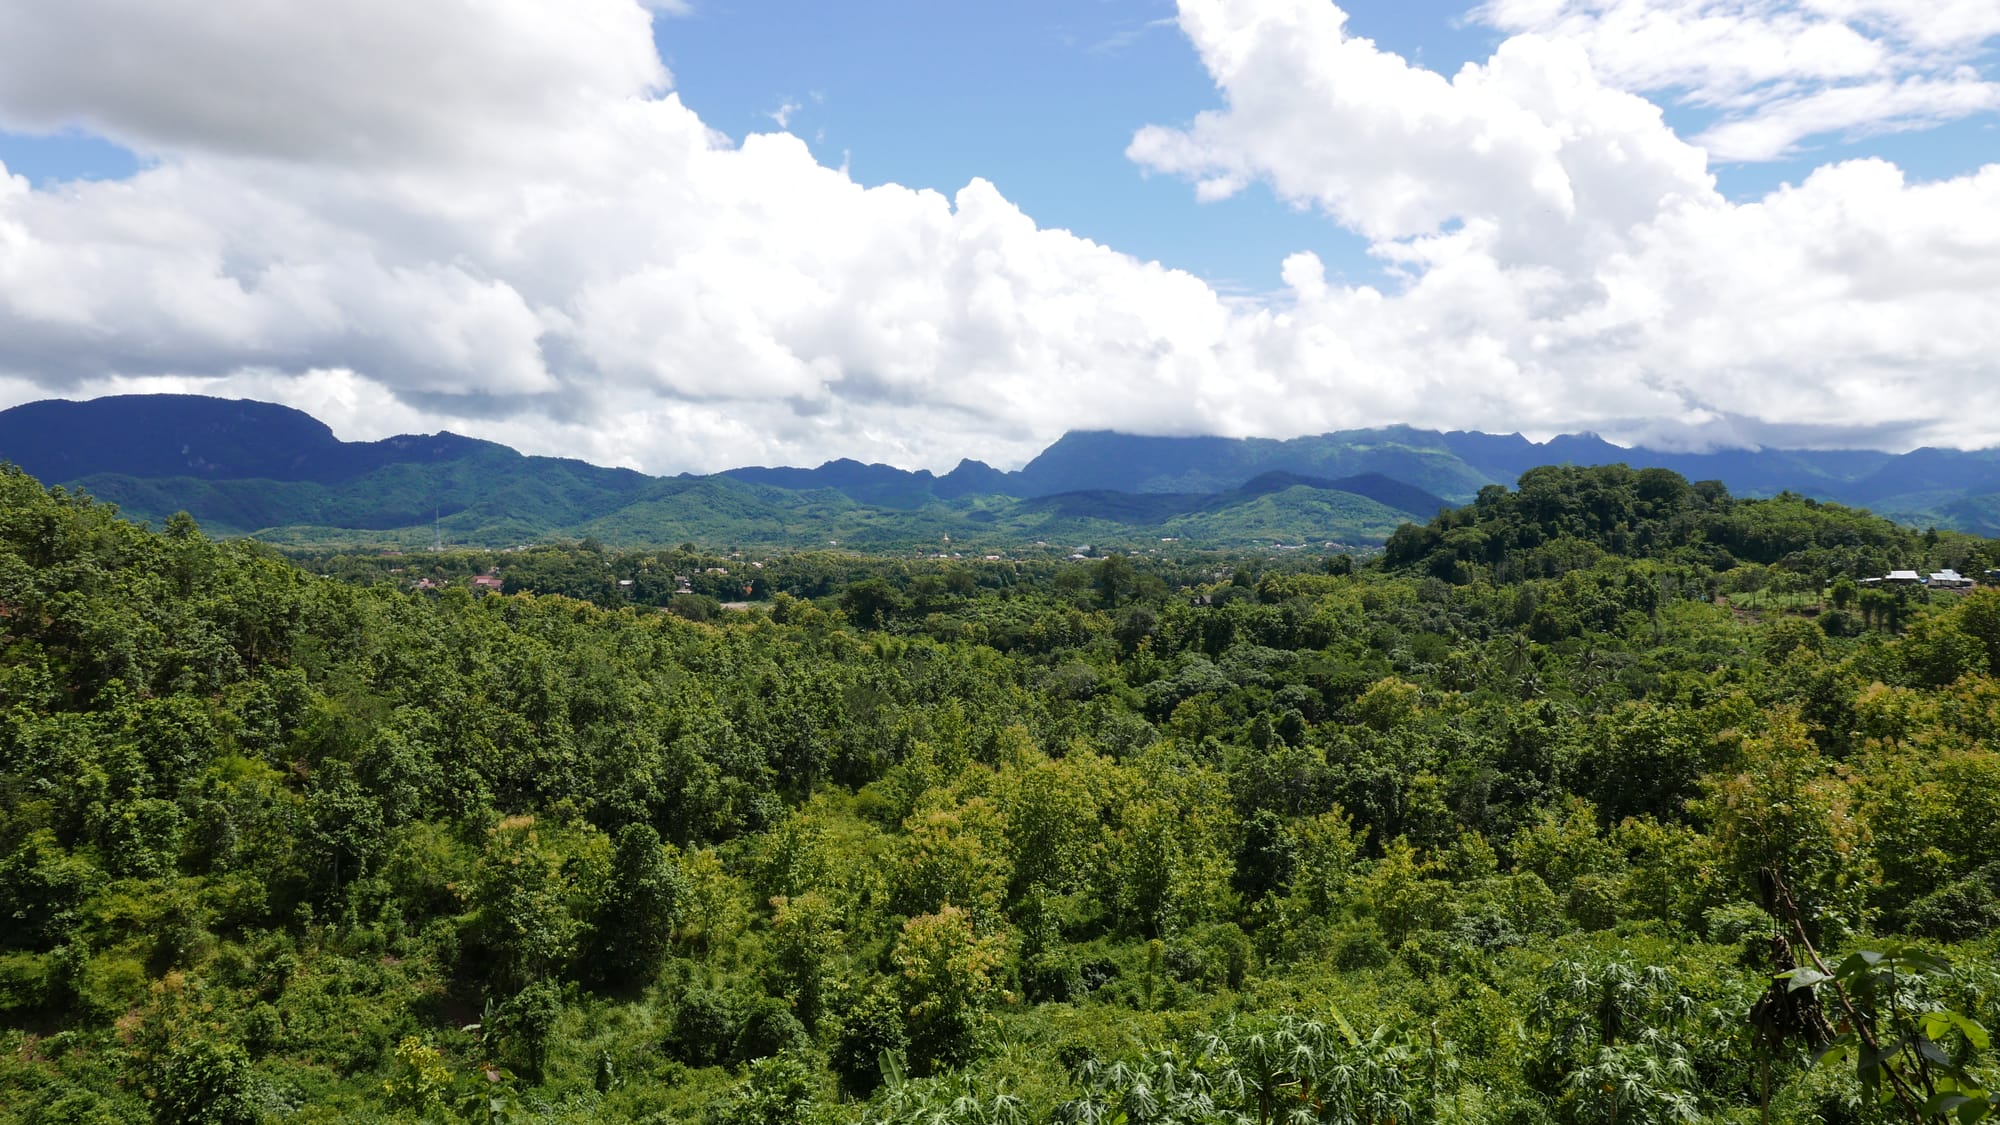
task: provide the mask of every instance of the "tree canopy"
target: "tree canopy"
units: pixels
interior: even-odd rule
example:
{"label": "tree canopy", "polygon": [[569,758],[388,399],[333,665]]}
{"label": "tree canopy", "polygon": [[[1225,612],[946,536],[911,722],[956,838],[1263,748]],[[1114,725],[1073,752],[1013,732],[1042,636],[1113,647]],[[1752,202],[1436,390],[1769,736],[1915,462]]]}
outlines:
{"label": "tree canopy", "polygon": [[[755,574],[748,610],[691,614],[673,580],[746,565],[693,547],[648,556],[666,580],[660,599],[597,581],[621,555],[595,544],[510,554],[289,559],[176,519],[155,534],[94,501],[0,469],[0,1118],[35,1122],[482,1121],[1832,1122],[1973,1120],[1989,1106],[2000,845],[2000,590],[1903,592],[1865,615],[1851,583],[1891,564],[1979,570],[1993,543],[1912,531],[1796,496],[1749,502],[1663,472],[1555,468],[1398,534],[1380,560],[1198,556],[1025,563],[774,554]],[[498,569],[499,593],[464,581]]]}

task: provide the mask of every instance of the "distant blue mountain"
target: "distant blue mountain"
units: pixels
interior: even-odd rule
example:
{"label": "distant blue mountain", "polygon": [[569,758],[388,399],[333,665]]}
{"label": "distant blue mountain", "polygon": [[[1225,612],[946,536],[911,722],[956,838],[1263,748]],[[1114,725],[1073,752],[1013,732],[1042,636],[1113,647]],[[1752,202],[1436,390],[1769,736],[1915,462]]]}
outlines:
{"label": "distant blue mountain", "polygon": [[1054,512],[1073,517],[1097,519],[1123,524],[1144,525],[1163,522],[1178,516],[1220,512],[1257,498],[1285,492],[1295,488],[1357,495],[1390,509],[1416,515],[1428,512],[1433,515],[1450,505],[1442,499],[1417,488],[1374,473],[1334,480],[1306,477],[1282,471],[1266,472],[1228,491],[1182,493],[1134,492],[1105,489],[1080,490],[1027,499],[1026,510]]}
{"label": "distant blue mountain", "polygon": [[2000,491],[2000,452],[1921,449],[1900,455],[1868,450],[1723,450],[1693,453],[1622,447],[1590,434],[1562,435],[1540,443],[1519,435],[1429,431],[1400,426],[1336,432],[1287,440],[1136,436],[1107,431],[1071,431],[1018,471],[1005,473],[971,461],[944,477],[837,460],[817,469],[735,470],[729,475],[797,488],[832,488],[858,499],[913,507],[927,499],[973,494],[998,494],[1030,499],[1079,493],[1186,494],[1230,492],[1267,473],[1287,473],[1306,480],[1352,482],[1366,475],[1414,489],[1399,501],[1364,492],[1401,511],[1424,511],[1433,498],[1463,504],[1488,483],[1512,484],[1527,469],[1546,464],[1613,465],[1668,468],[1692,480],[1720,480],[1738,495],[1765,496],[1787,491],[1872,509],[1907,522],[1931,522],[1990,534],[2000,531],[1984,514],[2000,506],[1972,501]]}
{"label": "distant blue mountain", "polygon": [[1467,497],[1494,478],[1474,468],[1443,445],[1438,434],[1399,426],[1384,429],[1347,431],[1290,440],[1136,436],[1107,431],[1084,431],[1067,433],[1013,476],[1015,495],[1034,496],[1090,488],[1137,492],[1216,492],[1233,489],[1266,472],[1285,472],[1313,478],[1335,479],[1375,473],[1443,497]]}
{"label": "distant blue mountain", "polygon": [[1444,446],[1481,473],[1497,481],[1511,482],[1527,469],[1546,464],[1590,465],[1624,463],[1636,468],[1669,468],[1692,480],[1722,480],[1734,491],[1746,495],[1773,494],[1787,490],[1818,496],[1899,462],[1897,455],[1867,450],[1818,451],[1756,450],[1723,450],[1705,453],[1684,453],[1617,446],[1591,434],[1561,435],[1539,444],[1517,434],[1501,435],[1456,431],[1441,435]]}
{"label": "distant blue mountain", "polygon": [[[47,482],[78,484],[146,519],[183,508],[232,530],[293,526],[389,529],[454,518],[484,535],[532,537],[564,528],[625,527],[623,512],[712,503],[735,513],[689,524],[722,534],[738,518],[807,535],[811,519],[799,513],[832,511],[826,501],[925,518],[901,526],[939,532],[1066,518],[1129,527],[1200,518],[1204,527],[1251,526],[1211,516],[1233,506],[1258,505],[1257,527],[1309,523],[1308,511],[1349,513],[1373,530],[1390,511],[1420,521],[1492,484],[1511,484],[1526,468],[1557,463],[1669,468],[1692,480],[1718,479],[1740,496],[1789,491],[1863,507],[1909,522],[2000,534],[2000,451],[1919,450],[1900,455],[1871,451],[1740,450],[1688,453],[1620,447],[1591,434],[1564,435],[1539,444],[1522,436],[1393,427],[1344,431],[1289,440],[1139,436],[1099,430],[1067,433],[1022,468],[1008,473],[969,458],[944,475],[842,459],[811,468],[745,467],[708,477],[665,479],[563,459],[526,457],[505,446],[447,433],[345,443],[310,415],[279,405],[183,395],[130,395],[79,402],[51,400],[0,411],[0,455]],[[1299,496],[1271,506],[1297,489],[1350,498],[1308,503]],[[692,488],[703,480],[735,482],[733,488]]]}
{"label": "distant blue mountain", "polygon": [[46,400],[0,411],[0,455],[41,480],[64,481],[102,474],[218,480],[253,479],[331,483],[349,479],[395,464],[436,464],[509,450],[506,446],[448,433],[398,436],[375,442],[342,443],[325,424],[303,412],[277,404],[189,395],[112,395],[87,401]]}
{"label": "distant blue mountain", "polygon": [[827,462],[814,469],[750,467],[727,470],[720,474],[740,481],[802,491],[829,487],[856,501],[896,508],[912,508],[937,499],[953,499],[970,495],[1018,495],[1010,490],[1010,476],[979,461],[964,460],[951,472],[939,477],[926,470],[907,471],[883,464],[865,464],[846,458]]}

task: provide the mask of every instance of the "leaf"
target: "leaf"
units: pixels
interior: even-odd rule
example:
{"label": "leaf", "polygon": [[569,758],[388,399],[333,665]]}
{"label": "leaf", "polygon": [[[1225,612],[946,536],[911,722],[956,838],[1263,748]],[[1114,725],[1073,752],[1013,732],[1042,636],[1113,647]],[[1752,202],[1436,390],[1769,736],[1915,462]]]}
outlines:
{"label": "leaf", "polygon": [[886,1049],[878,1052],[878,1068],[885,1086],[892,1091],[901,1085],[905,1077],[905,1072],[901,1051]]}
{"label": "leaf", "polygon": [[1942,956],[1924,951],[1904,950],[1899,959],[1903,965],[1920,971],[1941,974],[1950,972],[1950,962]]}
{"label": "leaf", "polygon": [[1789,979],[1788,991],[1795,991],[1802,988],[1810,988],[1827,981],[1834,979],[1832,975],[1813,968],[1800,968],[1774,975],[1776,979]]}
{"label": "leaf", "polygon": [[1945,1068],[1953,1067],[1953,1060],[1929,1037],[1920,1035],[1911,1037],[1916,1052],[1928,1061]]}
{"label": "leaf", "polygon": [[1990,1036],[1986,1029],[1976,1020],[1955,1011],[1944,1012],[1952,1024],[1975,1050],[1984,1051],[1990,1048]]}
{"label": "leaf", "polygon": [[1954,1112],[1962,1106],[1975,1100],[1962,1094],[1952,1093],[1940,1093],[1925,1101],[1923,1108],[1924,1114],[1928,1116]]}
{"label": "leaf", "polygon": [[1329,1001],[1328,1007],[1334,1021],[1346,1039],[1350,1047],[1357,1047],[1361,1044],[1359,1037],[1340,1011],[1338,1006]]}

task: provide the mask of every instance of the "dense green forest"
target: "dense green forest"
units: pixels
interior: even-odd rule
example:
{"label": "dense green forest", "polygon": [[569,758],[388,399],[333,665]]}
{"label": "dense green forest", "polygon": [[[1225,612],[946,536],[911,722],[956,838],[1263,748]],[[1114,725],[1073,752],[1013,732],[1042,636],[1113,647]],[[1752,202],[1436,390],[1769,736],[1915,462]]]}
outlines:
{"label": "dense green forest", "polygon": [[[518,471],[508,454],[431,466],[396,466],[337,484],[257,480],[218,481],[91,476],[74,483],[79,487],[159,524],[182,503],[223,529],[290,549],[350,547],[420,549],[437,541],[500,547],[567,536],[600,538],[622,543],[689,540],[780,548],[831,542],[876,551],[949,543],[1016,549],[1039,540],[1132,546],[1173,538],[1239,547],[1280,540],[1378,544],[1405,519],[1437,511],[1436,505],[1395,508],[1327,482],[1277,474],[1221,493],[1145,495],[1093,492],[1027,500],[998,495],[914,500],[906,506],[864,503],[831,489],[797,491],[721,477],[654,480],[632,493],[590,488],[552,470]],[[1419,492],[1387,482],[1386,493]],[[441,495],[454,500],[433,508]]]}
{"label": "dense green forest", "polygon": [[[1661,470],[1547,468],[1392,538],[1382,556],[969,561],[820,554],[736,560],[715,549],[613,553],[595,544],[506,555],[287,558],[173,518],[157,533],[119,520],[113,508],[0,469],[0,1118],[29,1122],[481,1121],[755,1123],[1602,1123],[1974,1121],[1987,1111],[2000,999],[2000,591],[1889,590],[1857,582],[1892,567],[1984,572],[1996,543],[1914,530],[1793,496],[1748,501]],[[462,579],[492,569],[505,592],[476,595]]]}

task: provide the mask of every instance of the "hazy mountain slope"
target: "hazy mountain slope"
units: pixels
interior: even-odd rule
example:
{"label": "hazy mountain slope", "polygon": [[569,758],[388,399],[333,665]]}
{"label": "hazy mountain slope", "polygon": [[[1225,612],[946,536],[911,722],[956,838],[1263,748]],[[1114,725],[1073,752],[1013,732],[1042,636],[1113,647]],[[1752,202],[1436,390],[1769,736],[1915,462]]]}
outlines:
{"label": "hazy mountain slope", "polygon": [[1073,432],[1062,437],[1017,473],[1017,494],[1040,495],[1091,488],[1135,492],[1216,492],[1234,488],[1266,472],[1279,471],[1320,478],[1337,478],[1369,473],[1381,474],[1445,498],[1466,499],[1491,480],[1448,449],[1439,434],[1400,426],[1385,429],[1349,431],[1288,440],[1134,436],[1103,431]]}
{"label": "hazy mountain slope", "polygon": [[383,529],[430,524],[436,516],[463,527],[469,517],[485,517],[481,522],[509,519],[534,528],[565,525],[610,512],[637,500],[657,481],[630,470],[603,469],[576,461],[526,457],[503,446],[480,443],[455,460],[390,463],[339,481],[264,479],[202,479],[191,476],[150,477],[102,472],[68,481],[118,506],[131,518],[157,522],[176,511],[187,510],[204,523],[234,534],[275,526],[300,524],[357,529]]}
{"label": "hazy mountain slope", "polygon": [[305,413],[272,404],[181,395],[129,395],[78,402],[52,400],[30,403],[0,413],[0,453],[31,474],[50,482],[108,473],[145,477],[313,479],[312,467],[341,445],[328,427]]}
{"label": "hazy mountain slope", "polygon": [[[341,442],[326,425],[301,411],[275,404],[187,395],[125,395],[83,401],[47,400],[0,411],[0,455],[42,480],[67,481],[108,474],[147,478],[182,477],[206,480],[346,481],[392,465],[449,463],[484,454],[522,457],[507,446],[448,433],[397,436],[374,442]],[[564,460],[579,471],[609,474],[628,472]]]}
{"label": "hazy mountain slope", "polygon": [[1737,495],[1770,495],[1784,490],[1874,509],[1910,523],[1992,530],[2000,517],[2000,451],[1917,450],[1902,456],[1870,451],[1731,450],[1689,454],[1619,447],[1587,433],[1538,443],[1521,436],[1386,427],[1283,440],[1137,436],[1101,431],[1067,433],[1020,470],[1006,473],[969,458],[944,475],[842,459],[811,468],[747,467],[708,477],[657,478],[572,460],[525,456],[505,446],[446,433],[343,443],[321,422],[285,406],[179,395],[40,402],[0,412],[0,455],[50,482],[80,486],[145,521],[186,509],[214,531],[282,541],[454,542],[502,545],[561,536],[597,535],[631,542],[728,541],[926,545],[945,541],[999,543],[1026,538],[1139,541],[1183,532],[1232,540],[1379,540],[1402,519],[1427,520],[1441,508],[1540,464],[1618,464],[1670,468],[1693,480],[1720,479]]}
{"label": "hazy mountain slope", "polygon": [[937,498],[936,487],[941,479],[926,470],[908,471],[884,464],[865,464],[849,459],[837,459],[813,469],[750,467],[727,470],[719,475],[740,481],[801,491],[831,488],[856,501],[892,507],[916,507]]}

